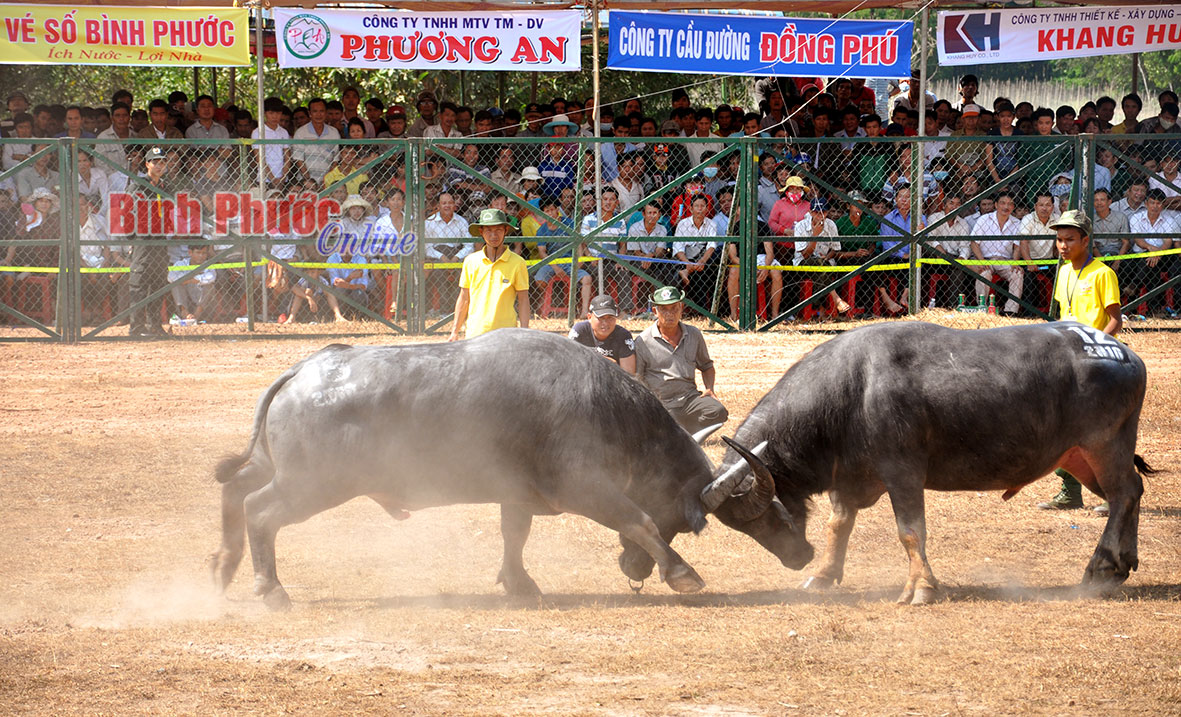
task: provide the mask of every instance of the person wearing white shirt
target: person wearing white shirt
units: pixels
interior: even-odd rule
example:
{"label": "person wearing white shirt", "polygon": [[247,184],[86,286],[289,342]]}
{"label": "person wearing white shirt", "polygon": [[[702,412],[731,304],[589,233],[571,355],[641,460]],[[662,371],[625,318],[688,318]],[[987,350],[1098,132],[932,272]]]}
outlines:
{"label": "person wearing white shirt", "polygon": [[[644,239],[648,241],[627,241],[626,248],[628,253],[635,256],[658,259],[666,259],[668,254],[667,242],[662,240],[668,236],[667,228],[660,222],[661,210],[658,201],[653,201],[643,207],[641,220],[629,226],[628,235],[630,239]],[[658,286],[666,285],[671,282],[675,273],[674,265],[661,262],[639,262],[637,267],[656,279]]]}
{"label": "person wearing white shirt", "polygon": [[[693,196],[690,207],[690,215],[680,220],[676,226],[675,236],[681,240],[673,243],[673,256],[683,264],[678,272],[682,284],[686,285],[688,297],[700,306],[710,306],[714,276],[706,268],[717,265],[712,261],[718,254],[716,243],[703,240],[718,236],[717,227],[707,215],[708,201],[705,195],[700,193]],[[684,241],[693,238],[700,241]]]}
{"label": "person wearing white shirt", "polygon": [[93,158],[84,151],[79,151],[77,159],[78,179],[78,194],[93,196],[97,201],[94,210],[105,216],[108,214],[110,188],[107,175],[102,171],[93,167]]}
{"label": "person wearing white shirt", "polygon": [[[970,246],[971,242],[967,237],[971,234],[972,227],[963,216],[956,216],[941,225],[935,225],[949,214],[953,214],[962,204],[962,196],[958,192],[944,196],[942,210],[931,213],[928,217],[929,226],[936,227],[929,231],[928,236],[932,238],[934,246],[957,259],[966,260],[972,257]],[[949,295],[952,297],[968,291],[970,282],[968,275],[954,267],[949,267],[945,270],[950,284]],[[942,268],[937,268],[935,273],[942,273]]]}
{"label": "person wearing white shirt", "polygon": [[1124,214],[1129,218],[1138,213],[1144,211],[1148,185],[1144,178],[1136,177],[1126,190],[1124,197],[1113,203],[1112,208]]}
{"label": "person wearing white shirt", "polygon": [[427,218],[424,228],[427,242],[425,252],[427,258],[439,262],[449,262],[460,261],[475,249],[469,241],[438,242],[439,239],[470,240],[469,224],[465,218],[456,213],[457,202],[452,194],[444,192],[439,195],[437,203],[437,213]]}
{"label": "person wearing white shirt", "polygon": [[[289,146],[281,144],[269,144],[264,144],[263,153],[267,183],[273,187],[281,187],[286,179],[290,153]],[[282,103],[271,99],[264,106],[264,123],[255,128],[251,134],[251,139],[278,140],[290,139],[290,135],[286,129],[280,125],[282,117]]]}
{"label": "person wearing white shirt", "polygon": [[[1131,234],[1161,234],[1166,235],[1152,238],[1137,238],[1133,240],[1132,253],[1137,254],[1167,250],[1181,242],[1181,223],[1163,209],[1166,197],[1162,191],[1156,188],[1148,190],[1145,202],[1145,211],[1133,215],[1129,221]],[[1135,278],[1126,289],[1134,297],[1138,286],[1155,287],[1163,274],[1170,276],[1176,275],[1176,256],[1150,256],[1142,259],[1128,260],[1128,275]],[[1159,305],[1161,299],[1153,303]]]}
{"label": "person wearing white shirt", "polygon": [[[633,274],[614,260],[604,259],[604,282],[613,280],[617,288],[618,302],[620,309],[626,314],[632,313],[634,309],[631,290]],[[619,221],[604,229],[591,240],[587,247],[586,255],[602,257],[603,255],[593,244],[601,242],[604,250],[616,254],[627,255],[626,246],[620,241],[627,235],[627,227],[625,221]],[[617,192],[611,185],[603,188],[601,198],[604,224],[616,218],[620,202]],[[594,213],[584,217],[581,226],[581,235],[586,236],[599,227],[600,223],[599,219]]]}
{"label": "person wearing white shirt", "polygon": [[339,131],[325,123],[327,111],[325,100],[317,98],[309,101],[308,110],[311,121],[296,130],[293,139],[298,140],[322,140],[316,144],[296,144],[292,152],[292,158],[303,171],[318,183],[322,183],[325,175],[336,162],[338,154],[338,145],[335,140],[341,139]]}
{"label": "person wearing white shirt", "polygon": [[[1031,238],[1021,240],[1019,255],[1025,261],[1043,261],[1047,263],[1040,265],[1030,264],[1023,267],[1031,281],[1039,274],[1048,278],[1046,294],[1052,292],[1053,273],[1050,264],[1057,264],[1056,231],[1049,226],[1059,217],[1052,196],[1046,192],[1037,192],[1034,210],[1023,218],[1020,225],[1020,234]],[[1033,282],[1030,287],[1036,294],[1025,298],[1036,305],[1042,302],[1049,308],[1050,296],[1036,295],[1038,284]]]}
{"label": "person wearing white shirt", "polygon": [[[970,246],[973,255],[982,265],[970,267],[985,279],[996,282],[1003,278],[1008,280],[1008,292],[1014,296],[1021,298],[1025,273],[1019,265],[988,265],[983,263],[990,259],[999,260],[1010,260],[1018,255],[1020,245],[1017,239],[993,238],[972,241]],[[995,199],[995,211],[982,215],[972,228],[972,237],[1015,237],[1019,235],[1020,223],[1012,214],[1015,204],[1012,195],[1002,191]],[[1016,314],[1019,305],[1011,298],[1004,303],[1004,312],[1011,315]],[[976,281],[976,292],[978,296],[988,294],[989,288],[987,283]]]}
{"label": "person wearing white shirt", "polygon": [[[808,216],[795,223],[793,233],[795,238],[793,262],[794,266],[830,266],[835,264],[835,256],[841,249],[841,243],[834,239],[840,235],[835,223],[827,217],[827,203],[824,197],[816,196],[812,200]],[[830,300],[838,313],[843,314],[847,313],[851,307],[833,291],[823,299]],[[831,275],[821,274],[819,279],[814,283],[827,283]]]}

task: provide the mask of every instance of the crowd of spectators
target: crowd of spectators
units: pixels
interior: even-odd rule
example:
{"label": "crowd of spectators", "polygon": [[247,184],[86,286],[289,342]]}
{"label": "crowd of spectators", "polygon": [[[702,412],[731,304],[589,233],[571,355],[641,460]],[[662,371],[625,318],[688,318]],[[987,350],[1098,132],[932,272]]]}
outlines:
{"label": "crowd of spectators", "polygon": [[[245,190],[258,185],[258,153],[247,145],[199,143],[227,139],[310,140],[296,144],[268,143],[262,151],[262,175],[271,192],[325,192],[340,200],[344,230],[359,232],[379,221],[393,231],[405,231],[407,156],[379,139],[415,137],[455,140],[430,146],[415,169],[425,202],[425,247],[433,307],[443,311],[453,301],[456,266],[475,247],[468,225],[483,208],[505,209],[516,223],[511,248],[528,259],[547,259],[619,214],[627,218],[576,249],[583,255],[616,254],[653,277],[655,285],[680,285],[692,301],[708,308],[720,281],[727,295],[720,308],[737,313],[738,273],[718,266],[738,260],[735,238],[751,220],[758,235],[759,280],[770,316],[795,302],[807,273],[783,271],[774,267],[855,265],[884,250],[895,263],[909,259],[913,193],[923,194],[918,227],[930,226],[933,246],[1037,305],[1046,306],[1056,257],[1050,224],[1077,192],[1084,207],[1093,198],[1097,234],[1151,233],[1155,238],[1100,236],[1094,247],[1097,256],[1151,252],[1181,246],[1181,136],[1176,93],[1161,92],[1150,109],[1136,93],[1053,109],[997,96],[988,107],[978,102],[979,79],[966,75],[956,98],[940,98],[905,80],[880,99],[861,79],[765,78],[754,86],[757,107],[692,106],[688,92],[602,104],[600,134],[610,141],[597,145],[571,140],[593,136],[593,101],[562,97],[516,109],[461,107],[425,89],[405,104],[363,97],[357,88],[299,103],[268,97],[261,119],[240,108],[180,92],[147,101],[121,89],[100,107],[31,104],[24,91],[10,94],[0,133],[17,141],[3,144],[2,169],[12,169],[40,151],[42,138],[105,139],[78,152],[77,177],[82,232],[90,239],[102,238],[110,192],[135,189],[151,139],[195,140],[168,146],[172,187],[183,187],[210,205],[213,192]],[[358,265],[311,272],[312,283],[270,271],[265,281],[287,321],[308,310],[343,319],[349,312],[334,299],[320,303],[318,282],[335,285],[377,311],[396,311],[396,272],[373,272],[362,265],[389,257],[356,255],[319,256],[312,245],[284,243],[299,237],[274,235],[272,250],[283,257]],[[55,155],[47,153],[0,182],[0,239],[57,239],[60,185]],[[172,291],[174,310],[182,317],[215,319],[239,311],[224,287],[242,277],[233,270],[210,270]],[[899,313],[907,301],[905,276],[897,270],[870,273],[858,286],[823,300],[834,315],[874,304],[881,313]],[[1176,255],[1113,262],[1127,298],[1176,274]],[[744,217],[738,204],[741,158],[727,149],[740,137],[758,137],[755,217]],[[960,294],[972,303],[989,288],[956,270],[934,275],[922,302],[950,306]],[[1092,147],[1095,176],[1075,177],[1075,158],[1051,142],[1018,141],[1013,136],[1111,135]],[[625,315],[648,309],[628,271],[612,260],[606,272]],[[2,248],[5,267],[56,265],[55,247]],[[88,307],[93,313],[125,304],[118,273],[87,278],[102,299]],[[569,280],[570,263],[553,262],[534,272],[534,309],[545,291]],[[84,246],[83,262],[90,267],[128,266],[126,246]],[[174,266],[200,262],[218,245],[178,243],[169,253]],[[592,293],[592,275],[576,269],[582,316]],[[592,190],[597,164],[602,173],[601,211]],[[497,143],[497,138],[548,138],[536,143]],[[663,197],[633,211],[640,199],[662,189]],[[1007,314],[1024,311],[1015,301],[997,302]],[[509,201],[491,182],[516,195],[529,209]],[[0,272],[7,292],[21,273]],[[947,138],[915,144],[900,138],[919,136]],[[926,104],[925,125],[919,133],[919,103]],[[993,264],[1006,259],[1045,264]]]}

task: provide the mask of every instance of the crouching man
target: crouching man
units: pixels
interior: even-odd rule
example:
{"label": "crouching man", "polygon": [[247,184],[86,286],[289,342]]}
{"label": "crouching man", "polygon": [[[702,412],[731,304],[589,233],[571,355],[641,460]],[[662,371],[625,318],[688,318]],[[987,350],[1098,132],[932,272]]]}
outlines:
{"label": "crouching man", "polygon": [[[681,426],[691,433],[727,421],[728,411],[714,394],[715,369],[700,330],[682,322],[684,292],[677,287],[665,286],[655,291],[652,302],[655,306],[656,322],[641,333],[635,341],[637,378],[651,389]],[[696,371],[701,371],[704,392],[697,391]]]}

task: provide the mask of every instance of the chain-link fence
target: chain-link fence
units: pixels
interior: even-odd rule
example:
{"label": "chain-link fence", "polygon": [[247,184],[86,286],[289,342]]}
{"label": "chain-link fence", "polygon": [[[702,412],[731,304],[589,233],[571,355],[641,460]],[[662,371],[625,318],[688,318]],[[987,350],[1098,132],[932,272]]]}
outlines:
{"label": "chain-link fence", "polygon": [[689,308],[723,328],[770,329],[782,324],[897,315],[927,307],[1047,318],[1058,264],[1050,222],[1065,208],[1083,208],[1095,221],[1094,252],[1117,269],[1126,313],[1171,316],[1181,242],[1178,140],[1168,135],[879,137],[771,138],[436,138],[397,140],[0,140],[10,165],[0,174],[0,308],[14,338],[68,340],[157,333],[170,322],[174,335],[203,324],[228,332],[349,320],[356,331],[432,333],[450,325],[463,259],[481,246],[474,222],[482,208],[501,207],[515,222],[509,246],[529,261],[533,315],[571,319],[583,316],[593,293],[611,292],[624,314],[644,315],[653,288],[668,283],[686,288]]}

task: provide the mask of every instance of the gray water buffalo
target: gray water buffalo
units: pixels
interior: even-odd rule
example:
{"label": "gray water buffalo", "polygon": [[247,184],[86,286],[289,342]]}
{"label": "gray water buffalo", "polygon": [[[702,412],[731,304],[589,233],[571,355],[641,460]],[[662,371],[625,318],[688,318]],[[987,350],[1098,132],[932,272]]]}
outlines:
{"label": "gray water buffalo", "polygon": [[803,568],[813,552],[782,503],[775,499],[769,473],[748,468],[757,455],[731,442],[735,455],[745,455],[714,476],[709,458],[648,390],[613,363],[568,339],[538,331],[502,329],[465,342],[397,347],[329,346],[288,369],[260,396],[248,449],[219,463],[215,476],[222,485],[222,546],[210,559],[215,584],[224,591],[244,555],[243,532],[248,536],[255,575],[255,590],[271,608],[286,608],[290,602],[276,575],[274,540],[279,529],[360,496],[370,497],[396,519],[408,518],[408,511],[459,503],[500,503],[504,553],[499,579],[509,594],[539,594],[538,587],[524,569],[522,554],[534,514],[578,513],[619,532],[624,549],[618,563],[627,576],[642,580],[658,564],[661,578],[676,592],[701,590],[703,579],[668,545],[678,533],[703,530],[708,512],[755,539],[791,568]]}
{"label": "gray water buffalo", "polygon": [[[900,538],[910,559],[909,576],[898,602],[920,604],[937,598],[938,584],[927,561],[924,490],[1001,490],[1006,501],[1023,487],[1061,466],[1111,505],[1106,527],[1085,573],[1084,583],[1120,584],[1137,565],[1137,532],[1142,473],[1153,472],[1135,452],[1138,421],[1146,389],[1145,364],[1128,347],[1092,328],[1068,322],[978,330],[955,330],[925,323],[910,322],[859,328],[822,344],[790,368],[741,425],[734,440],[745,445],[769,442],[757,468],[770,470],[777,496],[803,527],[809,497],[827,491],[832,507],[825,552],[803,587],[828,587],[842,579],[849,538],[858,511],[871,506],[886,492],[890,496]],[[726,454],[722,469],[739,464],[739,453]]]}

